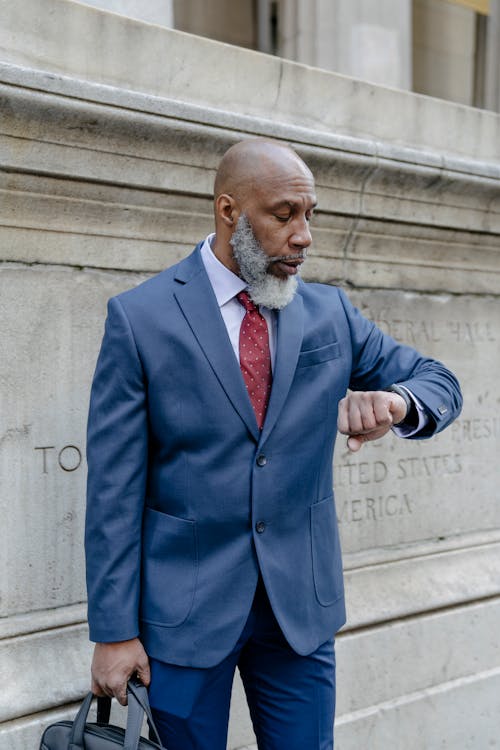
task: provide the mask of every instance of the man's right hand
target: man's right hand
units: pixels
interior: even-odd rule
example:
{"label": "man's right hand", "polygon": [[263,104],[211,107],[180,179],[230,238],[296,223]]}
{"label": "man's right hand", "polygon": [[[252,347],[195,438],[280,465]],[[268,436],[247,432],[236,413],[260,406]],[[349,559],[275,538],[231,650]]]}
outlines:
{"label": "man's right hand", "polygon": [[92,663],[91,673],[92,677],[91,690],[95,695],[115,697],[123,705],[127,704],[127,681],[135,673],[147,688],[150,682],[150,673],[149,660],[142,644],[138,638],[130,640],[112,643],[96,643]]}

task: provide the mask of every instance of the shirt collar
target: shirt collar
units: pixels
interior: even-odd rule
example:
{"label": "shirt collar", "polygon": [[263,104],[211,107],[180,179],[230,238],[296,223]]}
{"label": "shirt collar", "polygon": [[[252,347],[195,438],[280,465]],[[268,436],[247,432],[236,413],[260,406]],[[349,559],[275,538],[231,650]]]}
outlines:
{"label": "shirt collar", "polygon": [[211,246],[215,237],[214,232],[206,238],[201,249],[201,255],[204,266],[214,291],[219,307],[221,307],[247,287],[247,283],[235,274],[220,261],[213,252]]}

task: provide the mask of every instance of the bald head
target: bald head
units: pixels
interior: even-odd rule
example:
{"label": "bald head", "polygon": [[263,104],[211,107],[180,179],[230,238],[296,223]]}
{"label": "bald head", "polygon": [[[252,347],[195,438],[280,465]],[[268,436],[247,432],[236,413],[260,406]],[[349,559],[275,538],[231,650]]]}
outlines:
{"label": "bald head", "polygon": [[224,155],[221,161],[215,178],[214,193],[216,199],[222,194],[227,194],[238,200],[245,200],[248,194],[257,186],[270,179],[287,179],[287,174],[292,174],[298,171],[312,177],[310,170],[298,155],[288,145],[264,139],[257,138],[241,141],[232,146]]}
{"label": "bald head", "polygon": [[[270,258],[298,255],[302,259],[311,240],[308,224],[316,204],[316,200],[313,175],[301,158],[287,145],[263,139],[248,139],[235,144],[223,156],[216,177],[214,189],[215,195],[214,207],[216,236],[213,248],[217,258],[235,273],[239,273],[239,265],[233,254],[233,234],[242,221],[250,226],[252,232]],[[282,268],[283,275],[287,276],[287,269]],[[276,274],[279,270],[279,265],[275,265]],[[288,269],[290,276],[294,269]]]}

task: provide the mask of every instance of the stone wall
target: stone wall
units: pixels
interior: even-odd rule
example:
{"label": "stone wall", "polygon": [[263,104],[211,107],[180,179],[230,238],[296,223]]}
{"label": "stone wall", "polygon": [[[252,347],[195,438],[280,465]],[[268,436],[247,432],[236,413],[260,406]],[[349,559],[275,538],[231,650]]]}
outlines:
{"label": "stone wall", "polygon": [[[34,748],[43,725],[72,712],[87,688],[90,651],[85,622],[82,538],[85,471],[84,437],[89,385],[103,327],[106,299],[184,256],[211,227],[211,193],[214,171],[223,151],[242,136],[258,134],[288,140],[312,167],[317,179],[319,206],[306,278],[342,284],[355,302],[387,332],[448,363],[461,378],[465,395],[464,413],[450,430],[429,442],[386,440],[348,456],[341,439],[335,456],[337,505],[345,557],[349,622],[338,640],[338,750],[462,747],[477,750],[497,742],[500,701],[500,513],[498,504],[500,423],[497,377],[500,361],[500,116],[368,84],[168,30],[131,21],[63,0],[24,0],[22,14],[10,3],[0,0],[3,23],[0,32],[0,238],[0,381],[2,385],[0,444],[0,682],[0,750]],[[253,738],[240,687],[236,682],[229,747],[252,744]],[[48,19],[59,18],[57,34]]]}

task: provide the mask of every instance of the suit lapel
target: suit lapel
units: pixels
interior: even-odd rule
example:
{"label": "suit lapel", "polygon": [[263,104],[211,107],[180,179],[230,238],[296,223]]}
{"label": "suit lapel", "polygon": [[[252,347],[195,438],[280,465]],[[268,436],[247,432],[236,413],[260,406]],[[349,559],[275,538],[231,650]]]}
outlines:
{"label": "suit lapel", "polygon": [[293,299],[278,315],[277,343],[275,361],[275,369],[270,399],[261,438],[261,442],[266,440],[273,428],[280,414],[288,395],[295,372],[299,353],[303,337],[303,302],[300,294],[295,294]]}
{"label": "suit lapel", "polygon": [[216,298],[200,257],[198,245],[193,254],[179,264],[176,279],[180,283],[174,295],[192,331],[209,362],[216,376],[232,404],[257,442],[259,438],[259,432],[254,412],[226,329],[220,311]]}

